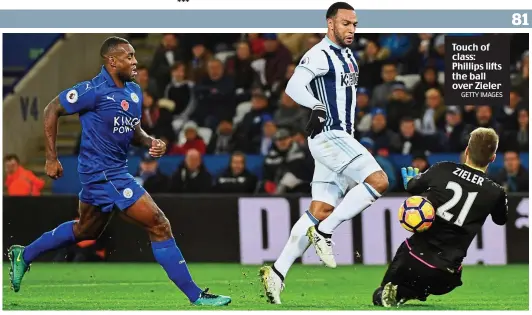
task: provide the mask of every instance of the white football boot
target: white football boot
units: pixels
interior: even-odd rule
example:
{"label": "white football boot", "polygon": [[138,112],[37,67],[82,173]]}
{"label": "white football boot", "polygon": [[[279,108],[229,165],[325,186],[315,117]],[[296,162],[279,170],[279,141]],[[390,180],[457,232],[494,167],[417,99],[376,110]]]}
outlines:
{"label": "white football boot", "polygon": [[261,281],[262,282],[266,297],[268,298],[269,303],[274,304],[281,304],[280,294],[284,289],[284,284],[280,277],[274,271],[271,266],[265,266],[261,268],[259,273]]}
{"label": "white football boot", "polygon": [[334,268],[337,266],[332,248],[333,243],[331,238],[327,238],[323,236],[317,231],[315,226],[311,226],[308,230],[306,234],[310,241],[314,246],[317,254],[321,260],[327,267]]}
{"label": "white football boot", "polygon": [[397,295],[397,285],[394,285],[390,282],[384,286],[381,297],[382,303],[383,306],[388,308],[391,307],[398,306]]}

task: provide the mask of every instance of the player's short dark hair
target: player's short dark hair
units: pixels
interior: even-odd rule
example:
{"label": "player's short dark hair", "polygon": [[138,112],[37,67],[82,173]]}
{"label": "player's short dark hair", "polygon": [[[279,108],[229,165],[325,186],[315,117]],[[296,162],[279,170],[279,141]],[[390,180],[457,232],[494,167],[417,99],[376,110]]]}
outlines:
{"label": "player's short dark hair", "polygon": [[413,123],[415,122],[414,118],[413,118],[409,116],[407,116],[403,117],[400,121],[400,123],[409,122]]}
{"label": "player's short dark hair", "polygon": [[386,62],[382,63],[381,69],[382,68],[384,68],[386,66],[392,66],[397,69],[397,64],[393,62],[390,61]]}
{"label": "player's short dark hair", "polygon": [[517,155],[518,159],[520,158],[519,154],[519,150],[513,147],[510,147],[512,148],[506,150],[504,153],[505,155],[509,153],[515,153]]}
{"label": "player's short dark hair", "polygon": [[343,9],[348,10],[354,10],[354,8],[352,6],[345,2],[336,2],[330,6],[326,13],[326,19],[334,18],[339,10]]}
{"label": "player's short dark hair", "polygon": [[100,50],[100,55],[102,58],[118,46],[118,45],[123,44],[130,44],[129,41],[123,38],[115,36],[110,36],[112,37],[107,38],[103,43]]}
{"label": "player's short dark hair", "polygon": [[480,167],[486,167],[490,162],[493,156],[497,150],[499,141],[499,137],[493,128],[486,128],[480,127],[471,132],[468,147],[469,158],[474,165]]}
{"label": "player's short dark hair", "polygon": [[176,70],[181,67],[185,67],[185,71],[187,67],[186,63],[179,61],[173,64],[171,68],[171,72],[175,71]]}
{"label": "player's short dark hair", "polygon": [[4,162],[11,161],[13,160],[20,164],[20,161],[19,157],[15,154],[6,154],[4,158]]}
{"label": "player's short dark hair", "polygon": [[245,153],[244,153],[241,151],[234,151],[231,155],[231,160],[230,158],[231,162],[233,158],[237,156],[241,156],[243,158],[243,162],[246,163],[246,157]]}

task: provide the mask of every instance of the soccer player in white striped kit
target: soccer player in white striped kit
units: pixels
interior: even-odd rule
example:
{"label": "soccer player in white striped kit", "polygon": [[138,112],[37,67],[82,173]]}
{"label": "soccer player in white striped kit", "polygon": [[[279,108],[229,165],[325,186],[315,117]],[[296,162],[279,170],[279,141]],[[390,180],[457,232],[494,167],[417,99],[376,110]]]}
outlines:
{"label": "soccer player in white striped kit", "polygon": [[297,104],[313,109],[307,128],[309,148],[315,160],[315,167],[312,185],[312,201],[309,209],[293,226],[289,239],[280,256],[273,266],[266,266],[260,269],[261,280],[270,303],[281,304],[280,294],[284,287],[284,279],[289,269],[297,258],[302,256],[311,243],[315,246],[316,252],[325,265],[332,268],[336,267],[331,238],[335,229],[343,222],[351,219],[375,202],[388,188],[388,178],[372,155],[354,138],[356,90],[359,71],[352,51],[348,46],[352,44],[358,21],[353,7],[344,2],[337,2],[328,9],[326,16],[328,31],[324,39],[305,54],[287,85],[286,92]]}

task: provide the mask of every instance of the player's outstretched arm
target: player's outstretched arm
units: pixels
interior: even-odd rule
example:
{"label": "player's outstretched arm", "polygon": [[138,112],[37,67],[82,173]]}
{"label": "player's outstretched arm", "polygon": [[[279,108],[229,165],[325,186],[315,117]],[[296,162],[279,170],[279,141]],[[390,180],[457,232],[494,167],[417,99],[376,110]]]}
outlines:
{"label": "player's outstretched arm", "polygon": [[149,147],[149,154],[154,157],[159,157],[163,156],[166,152],[166,143],[160,139],[156,139],[150,136],[141,128],[140,124],[136,124],[133,142],[140,145],[144,147]]}
{"label": "player's outstretched arm", "polygon": [[411,194],[415,195],[420,194],[424,192],[429,188],[428,181],[429,173],[430,169],[423,173],[419,173],[419,169],[411,167],[406,167],[401,168],[401,173],[405,190]]}
{"label": "player's outstretched arm", "polygon": [[45,170],[48,176],[54,179],[56,179],[62,176],[63,170],[61,165],[57,157],[56,140],[57,136],[58,122],[59,117],[67,114],[66,110],[60,103],[58,95],[44,108],[44,123],[45,145],[45,151],[46,161]]}
{"label": "player's outstretched arm", "polygon": [[508,211],[507,202],[507,195],[505,191],[501,189],[501,195],[497,204],[493,209],[491,213],[492,220],[495,224],[500,225],[505,225],[507,222]]}

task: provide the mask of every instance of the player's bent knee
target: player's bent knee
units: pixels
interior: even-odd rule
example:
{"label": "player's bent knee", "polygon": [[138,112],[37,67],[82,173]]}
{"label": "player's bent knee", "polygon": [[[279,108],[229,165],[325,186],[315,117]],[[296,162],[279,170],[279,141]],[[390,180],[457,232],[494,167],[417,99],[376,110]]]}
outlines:
{"label": "player's bent knee", "polygon": [[388,189],[389,185],[389,181],[387,176],[385,172],[381,170],[373,173],[369,176],[366,178],[365,182],[374,188],[379,194],[383,194]]}
{"label": "player's bent knee", "polygon": [[75,238],[78,241],[89,240],[93,240],[99,238],[103,231],[103,227],[102,227],[95,225],[80,224],[79,221],[76,221],[73,226],[73,230]]}
{"label": "player's bent knee", "polygon": [[162,217],[158,217],[156,220],[155,224],[149,227],[148,226],[148,231],[152,240],[159,241],[170,239],[172,236],[172,232],[170,223],[168,219],[163,215]]}
{"label": "player's bent knee", "polygon": [[334,206],[324,202],[313,200],[311,203],[309,211],[316,219],[320,221],[324,220],[331,214],[334,209]]}

